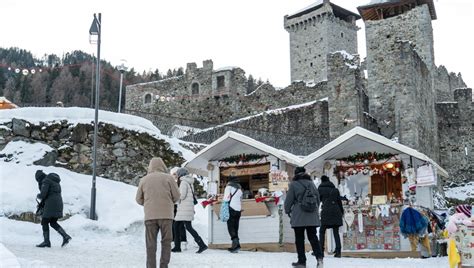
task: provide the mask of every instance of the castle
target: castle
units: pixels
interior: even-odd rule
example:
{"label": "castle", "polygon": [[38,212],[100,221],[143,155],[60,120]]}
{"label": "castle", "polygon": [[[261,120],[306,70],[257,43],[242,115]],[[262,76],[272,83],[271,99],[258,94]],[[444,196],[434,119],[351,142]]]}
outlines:
{"label": "castle", "polygon": [[[474,158],[472,151],[474,144],[474,106],[472,100],[472,89],[467,88],[460,74],[449,73],[444,66],[436,66],[434,54],[432,21],[437,18],[433,0],[408,0],[374,1],[358,8],[359,15],[326,0],[320,0],[307,8],[284,17],[284,28],[289,34],[292,84],[283,89],[276,89],[268,83],[262,85],[252,92],[247,92],[247,80],[244,70],[237,67],[214,69],[212,61],[206,60],[199,69],[194,62],[188,64],[184,75],[154,82],[126,86],[126,112],[146,117],[154,122],[162,131],[172,134],[178,128],[186,131],[178,137],[193,142],[210,143],[229,130],[237,131],[280,149],[302,155],[313,152],[355,126],[360,126],[385,136],[424,153],[439,163],[458,181],[467,181],[474,177]],[[367,58],[362,63],[357,54],[357,22],[360,18],[364,20],[366,32]]]}

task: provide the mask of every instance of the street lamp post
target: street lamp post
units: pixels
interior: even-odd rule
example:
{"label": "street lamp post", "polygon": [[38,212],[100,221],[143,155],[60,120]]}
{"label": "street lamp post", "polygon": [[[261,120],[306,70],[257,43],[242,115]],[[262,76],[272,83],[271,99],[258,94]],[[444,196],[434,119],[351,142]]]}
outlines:
{"label": "street lamp post", "polygon": [[128,68],[125,65],[125,60],[122,60],[121,66],[120,64],[118,67],[119,72],[120,70],[120,85],[119,94],[118,109],[118,113],[121,113],[121,100],[122,94],[123,76],[124,72],[126,72]]}
{"label": "street lamp post", "polygon": [[98,13],[98,17],[94,13],[94,19],[90,28],[89,32],[90,36],[97,36],[97,52],[96,75],[96,80],[95,103],[95,112],[94,125],[93,148],[93,156],[92,179],[91,198],[90,215],[90,219],[97,220],[96,213],[96,175],[97,153],[97,144],[98,122],[99,94],[100,78],[100,56],[101,34],[101,13]]}

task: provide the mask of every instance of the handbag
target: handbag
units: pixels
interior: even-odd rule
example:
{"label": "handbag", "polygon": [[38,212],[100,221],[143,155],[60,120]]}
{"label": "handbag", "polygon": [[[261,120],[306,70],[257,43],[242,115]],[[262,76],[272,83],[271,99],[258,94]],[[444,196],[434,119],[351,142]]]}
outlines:
{"label": "handbag", "polygon": [[229,205],[230,202],[228,201],[224,201],[221,203],[220,216],[219,215],[220,219],[223,222],[227,222],[229,219],[230,218]]}
{"label": "handbag", "polygon": [[238,190],[238,188],[234,193],[234,194],[231,194],[229,201],[223,201],[221,204],[220,214],[219,217],[222,222],[226,222],[229,220],[230,216],[230,202],[235,194]]}

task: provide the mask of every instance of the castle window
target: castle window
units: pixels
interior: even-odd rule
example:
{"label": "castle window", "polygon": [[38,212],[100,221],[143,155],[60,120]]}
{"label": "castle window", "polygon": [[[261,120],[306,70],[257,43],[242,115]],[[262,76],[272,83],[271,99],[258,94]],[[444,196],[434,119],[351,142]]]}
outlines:
{"label": "castle window", "polygon": [[199,84],[195,82],[196,83],[193,83],[191,87],[192,89],[192,95],[198,95],[199,93]]}
{"label": "castle window", "polygon": [[150,104],[152,99],[152,95],[149,93],[145,95],[144,99],[144,103],[146,104]]}
{"label": "castle window", "polygon": [[311,61],[310,66],[311,67],[313,67],[313,63]]}
{"label": "castle window", "polygon": [[223,76],[217,76],[217,89],[224,88],[225,86],[225,77]]}
{"label": "castle window", "polygon": [[345,37],[344,36],[344,35],[341,31],[341,38]]}

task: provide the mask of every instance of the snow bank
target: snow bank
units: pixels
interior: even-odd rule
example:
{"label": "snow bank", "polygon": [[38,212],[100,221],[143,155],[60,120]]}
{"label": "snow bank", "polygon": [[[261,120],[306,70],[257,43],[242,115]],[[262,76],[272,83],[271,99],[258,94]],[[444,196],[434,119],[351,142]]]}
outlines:
{"label": "snow bank", "polygon": [[[48,108],[30,107],[28,108],[23,108],[4,110],[0,110],[0,124],[8,122],[12,120],[12,118],[22,119],[35,124],[39,124],[40,122],[49,123],[59,122],[65,120],[74,125],[81,123],[84,124],[93,124],[95,113],[95,109],[74,107],[66,108],[54,107]],[[193,152],[182,147],[178,139],[169,137],[161,134],[160,130],[154,126],[152,122],[144,118],[127,114],[110,112],[101,110],[99,113],[99,122],[108,123],[125,129],[142,133],[147,133],[159,139],[163,139],[170,144],[171,149],[177,152],[181,152],[183,156],[187,161],[193,158],[195,154]]]}
{"label": "snow bank", "polygon": [[20,162],[27,165],[31,165],[34,161],[41,159],[46,153],[55,150],[48,145],[40,143],[29,143],[22,141],[11,141],[6,146],[0,153],[7,155],[6,161],[10,162],[20,163]]}
{"label": "snow bank", "polygon": [[445,191],[445,195],[446,197],[455,199],[460,200],[465,200],[469,198],[474,198],[474,181],[473,183],[472,181],[463,186],[451,188]]}
{"label": "snow bank", "polygon": [[12,267],[10,268],[17,267],[21,267],[15,255],[8,250],[3,244],[4,243],[0,243],[0,258],[1,262],[0,267]]}

